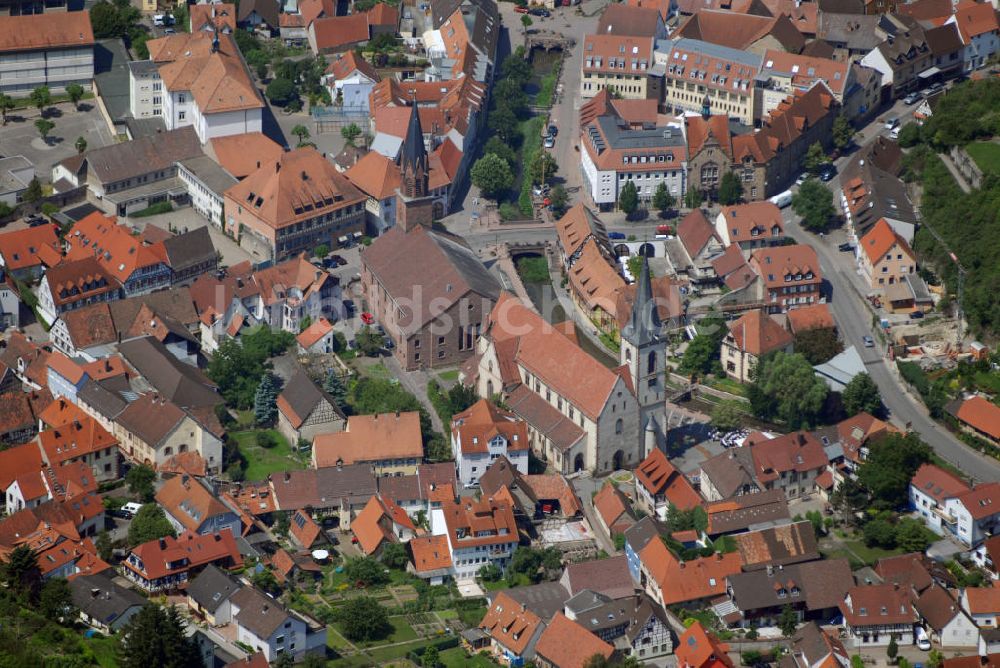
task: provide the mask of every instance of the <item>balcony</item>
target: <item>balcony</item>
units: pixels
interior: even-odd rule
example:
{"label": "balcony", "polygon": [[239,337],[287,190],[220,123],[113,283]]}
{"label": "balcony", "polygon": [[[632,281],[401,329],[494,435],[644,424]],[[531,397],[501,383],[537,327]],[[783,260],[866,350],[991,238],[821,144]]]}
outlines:
{"label": "balcony", "polygon": [[931,512],[935,515],[942,521],[948,524],[953,525],[957,524],[957,518],[953,515],[947,512],[943,509],[936,506],[931,508]]}

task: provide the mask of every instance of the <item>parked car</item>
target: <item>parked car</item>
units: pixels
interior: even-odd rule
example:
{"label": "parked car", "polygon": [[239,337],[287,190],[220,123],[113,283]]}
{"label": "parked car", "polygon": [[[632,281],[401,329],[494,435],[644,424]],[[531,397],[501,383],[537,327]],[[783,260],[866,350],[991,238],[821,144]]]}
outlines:
{"label": "parked car", "polygon": [[546,136],[543,142],[543,147],[547,149],[553,148],[555,144],[555,138],[550,135]]}
{"label": "parked car", "polygon": [[362,323],[371,326],[374,322],[374,317],[371,313],[367,312],[362,312],[360,316]]}
{"label": "parked car", "polygon": [[838,250],[842,252],[850,252],[854,250],[854,246],[847,242],[838,245]]}
{"label": "parked car", "polygon": [[556,137],[558,134],[558,128],[555,124],[550,124],[548,127],[548,135],[552,137]]}
{"label": "parked car", "polygon": [[349,315],[353,315],[356,309],[354,301],[349,299],[347,299],[342,302],[344,309]]}
{"label": "parked car", "polygon": [[900,132],[900,128],[896,127],[891,130],[889,134],[890,139],[897,140],[899,136]]}
{"label": "parked car", "polygon": [[915,320],[921,319],[924,317],[924,313],[921,311],[917,310],[910,313],[909,316],[910,319]]}
{"label": "parked car", "polygon": [[528,14],[530,10],[526,7],[520,6],[518,6],[514,8],[515,13]]}
{"label": "parked car", "polygon": [[919,649],[923,651],[929,651],[931,648],[931,644],[930,639],[925,629],[921,626],[916,626],[916,643]]}
{"label": "parked car", "polygon": [[142,506],[142,504],[135,502],[128,502],[121,507],[120,512],[122,516],[127,519],[130,519],[136,515]]}
{"label": "parked car", "polygon": [[824,182],[828,182],[833,179],[837,172],[836,167],[832,163],[828,163],[822,167],[819,176],[820,180]]}
{"label": "parked car", "polygon": [[804,172],[796,179],[795,184],[796,186],[800,186],[811,176],[806,172]]}
{"label": "parked car", "polygon": [[792,192],[787,190],[772,197],[768,200],[779,208],[784,208],[788,206],[792,203],[793,196]]}
{"label": "parked car", "polygon": [[609,232],[608,237],[613,240],[625,240],[627,236],[623,233],[619,232]]}
{"label": "parked car", "polygon": [[164,30],[164,34],[169,35],[175,34],[177,32],[172,28],[167,28]]}
{"label": "parked car", "polygon": [[891,130],[900,124],[899,118],[891,117],[885,121],[885,129]]}
{"label": "parked car", "polygon": [[918,103],[924,96],[919,92],[911,93],[904,98],[904,103],[907,105],[912,105]]}
{"label": "parked car", "polygon": [[864,347],[869,348],[874,348],[874,341],[872,337],[868,335],[862,336]]}
{"label": "parked car", "polygon": [[530,14],[544,18],[548,18],[551,15],[549,11],[543,8],[535,8],[530,11]]}
{"label": "parked car", "polygon": [[669,225],[658,225],[656,229],[657,234],[666,235],[673,234],[673,228]]}
{"label": "parked car", "polygon": [[338,266],[344,266],[347,264],[347,260],[339,255],[335,254],[330,256],[330,259]]}

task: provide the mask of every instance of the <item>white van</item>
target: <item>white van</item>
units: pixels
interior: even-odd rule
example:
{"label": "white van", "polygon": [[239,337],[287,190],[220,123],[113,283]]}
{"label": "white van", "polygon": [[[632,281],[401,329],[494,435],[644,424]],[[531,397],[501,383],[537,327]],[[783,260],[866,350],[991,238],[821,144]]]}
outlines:
{"label": "white van", "polygon": [[792,203],[793,194],[789,189],[770,198],[769,201],[776,206],[780,208],[784,208],[788,206]]}
{"label": "white van", "polygon": [[155,14],[153,17],[153,26],[161,27],[165,25],[165,14]]}
{"label": "white van", "polygon": [[923,651],[929,651],[931,648],[931,643],[928,635],[923,626],[916,626],[916,643],[919,649]]}
{"label": "white van", "polygon": [[135,516],[138,512],[142,506],[142,504],[135,502],[128,502],[122,506],[121,511],[122,515],[127,518],[131,518]]}

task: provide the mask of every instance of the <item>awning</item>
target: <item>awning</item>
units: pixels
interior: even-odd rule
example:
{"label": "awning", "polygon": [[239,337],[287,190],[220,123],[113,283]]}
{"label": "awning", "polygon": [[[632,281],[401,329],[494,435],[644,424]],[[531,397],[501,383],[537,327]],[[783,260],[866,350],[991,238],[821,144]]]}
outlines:
{"label": "awning", "polygon": [[928,79],[941,73],[941,71],[937,66],[933,66],[922,72],[917,77],[924,79]]}

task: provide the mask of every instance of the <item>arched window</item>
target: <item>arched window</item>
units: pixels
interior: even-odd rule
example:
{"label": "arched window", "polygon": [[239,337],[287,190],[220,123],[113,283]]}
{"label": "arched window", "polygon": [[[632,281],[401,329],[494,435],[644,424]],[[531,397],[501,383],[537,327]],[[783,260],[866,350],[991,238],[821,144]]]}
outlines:
{"label": "arched window", "polygon": [[167,456],[172,456],[173,454],[173,450],[172,446],[167,446],[164,450],[164,455]]}
{"label": "arched window", "polygon": [[615,427],[615,434],[622,434],[623,430],[623,420],[620,418],[616,420]]}
{"label": "arched window", "polygon": [[657,360],[655,351],[650,351],[648,356],[647,363],[647,373],[651,374],[656,372],[656,361]]}

